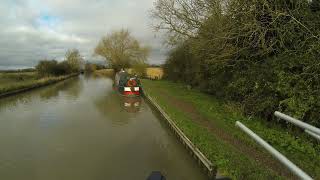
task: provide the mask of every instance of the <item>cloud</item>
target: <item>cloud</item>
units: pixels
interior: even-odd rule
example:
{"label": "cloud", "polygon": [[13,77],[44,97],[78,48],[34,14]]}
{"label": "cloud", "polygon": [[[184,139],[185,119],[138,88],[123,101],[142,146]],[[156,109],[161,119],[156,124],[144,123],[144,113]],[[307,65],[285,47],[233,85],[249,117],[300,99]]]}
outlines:
{"label": "cloud", "polygon": [[93,56],[93,50],[101,37],[114,30],[122,28],[128,28],[134,36],[144,44],[150,46],[152,50],[151,56],[148,62],[158,64],[163,62],[165,58],[166,49],[162,44],[161,36],[156,35],[150,27],[149,11],[153,4],[152,0],[94,0],[90,1],[84,0],[48,0],[44,1],[40,0],[6,0],[0,2],[0,68],[9,67],[29,67],[33,66],[40,60],[46,58],[50,58],[62,59],[67,49],[76,48],[85,56],[87,60],[98,61],[102,59]]}

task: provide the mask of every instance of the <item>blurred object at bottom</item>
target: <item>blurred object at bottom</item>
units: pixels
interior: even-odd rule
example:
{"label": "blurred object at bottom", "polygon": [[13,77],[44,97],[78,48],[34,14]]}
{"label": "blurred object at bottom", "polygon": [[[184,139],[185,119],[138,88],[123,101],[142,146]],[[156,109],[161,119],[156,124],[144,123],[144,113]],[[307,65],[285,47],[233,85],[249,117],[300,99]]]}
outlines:
{"label": "blurred object at bottom", "polygon": [[160,173],[162,172],[157,171],[153,171],[147,179],[148,180],[166,180],[166,178]]}

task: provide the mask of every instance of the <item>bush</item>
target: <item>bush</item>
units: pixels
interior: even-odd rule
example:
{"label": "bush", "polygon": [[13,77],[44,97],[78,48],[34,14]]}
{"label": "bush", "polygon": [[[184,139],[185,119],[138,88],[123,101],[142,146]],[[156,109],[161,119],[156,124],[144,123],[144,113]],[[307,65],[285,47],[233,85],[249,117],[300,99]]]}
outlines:
{"label": "bush", "polygon": [[208,93],[213,94],[220,98],[241,103],[246,113],[271,119],[273,111],[278,110],[316,125],[320,125],[318,118],[320,114],[320,66],[319,62],[320,52],[320,18],[319,3],[313,0],[311,4],[307,0],[287,1],[281,0],[276,2],[264,0],[253,1],[241,0],[231,0],[225,7],[224,13],[212,12],[202,24],[195,38],[190,38],[182,43],[177,44],[171,51],[164,66],[165,77],[175,81],[181,81],[197,87]]}
{"label": "bush", "polygon": [[132,69],[131,73],[136,75],[140,77],[146,77],[146,72],[147,64],[143,63],[136,63],[132,65]]}
{"label": "bush", "polygon": [[68,71],[76,73],[80,71],[82,62],[83,62],[83,59],[79,51],[80,50],[74,49],[70,50],[69,49],[66,53],[65,57],[66,61],[65,63],[68,64]]}
{"label": "bush", "polygon": [[87,63],[85,65],[85,71],[89,73],[91,73],[97,70],[97,66],[95,64]]}
{"label": "bush", "polygon": [[72,69],[70,65],[67,61],[63,61],[59,63],[55,60],[41,60],[36,67],[36,69],[39,75],[42,76],[56,76],[68,74],[72,72]]}

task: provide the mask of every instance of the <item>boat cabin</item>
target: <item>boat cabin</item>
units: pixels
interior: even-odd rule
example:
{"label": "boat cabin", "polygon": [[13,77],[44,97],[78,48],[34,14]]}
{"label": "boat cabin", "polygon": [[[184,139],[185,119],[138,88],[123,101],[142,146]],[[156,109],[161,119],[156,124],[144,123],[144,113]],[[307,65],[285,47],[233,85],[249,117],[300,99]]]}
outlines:
{"label": "boat cabin", "polygon": [[141,92],[141,84],[139,79],[137,76],[131,75],[125,71],[123,70],[122,70],[115,74],[115,87],[118,92],[122,95],[127,96],[140,96]]}

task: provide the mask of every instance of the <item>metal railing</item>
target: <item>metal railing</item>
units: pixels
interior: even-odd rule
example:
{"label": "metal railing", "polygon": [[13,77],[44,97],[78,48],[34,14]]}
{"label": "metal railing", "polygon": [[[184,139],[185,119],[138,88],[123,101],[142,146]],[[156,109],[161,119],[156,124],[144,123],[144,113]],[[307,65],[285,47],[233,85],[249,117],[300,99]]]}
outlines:
{"label": "metal railing", "polygon": [[265,141],[252,131],[240,122],[238,120],[236,123],[237,128],[238,127],[252,138],[260,145],[270,153],[274,157],[278,160],[284,165],[293,173],[301,179],[308,180],[312,180],[312,177],[311,177],[294,164],[283,155]]}
{"label": "metal railing", "polygon": [[320,141],[320,129],[307,123],[303,122],[302,121],[289,116],[280,112],[276,111],[274,113],[275,116],[280,118],[297,126],[305,130],[305,132],[316,139]]}
{"label": "metal railing", "polygon": [[305,132],[311,136],[319,141],[320,141],[320,136],[319,135],[308,130],[305,130]]}

